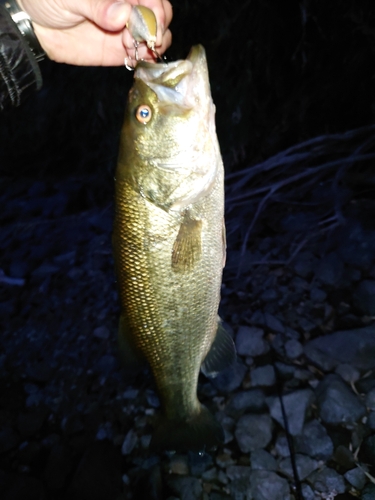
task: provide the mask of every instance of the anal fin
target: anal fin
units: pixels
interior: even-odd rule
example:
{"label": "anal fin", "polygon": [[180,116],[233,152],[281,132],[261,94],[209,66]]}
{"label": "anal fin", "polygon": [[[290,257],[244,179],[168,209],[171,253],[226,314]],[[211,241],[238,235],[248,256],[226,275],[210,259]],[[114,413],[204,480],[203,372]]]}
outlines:
{"label": "anal fin", "polygon": [[220,372],[234,364],[236,359],[236,352],[234,343],[232,338],[222,325],[222,324],[219,318],[217,333],[214,341],[201,367],[201,370],[204,375],[212,378],[217,376]]}

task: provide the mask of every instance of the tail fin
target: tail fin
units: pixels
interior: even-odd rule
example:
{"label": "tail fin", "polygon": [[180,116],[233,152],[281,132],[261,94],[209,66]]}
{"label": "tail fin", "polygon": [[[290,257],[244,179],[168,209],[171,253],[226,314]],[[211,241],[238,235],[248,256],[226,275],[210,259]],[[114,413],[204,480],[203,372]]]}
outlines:
{"label": "tail fin", "polygon": [[224,435],[222,427],[214,418],[207,408],[201,405],[200,412],[192,417],[185,421],[177,420],[169,420],[162,417],[151,439],[150,448],[153,451],[167,450],[180,452],[189,450],[192,451],[201,451],[222,444],[224,440]]}

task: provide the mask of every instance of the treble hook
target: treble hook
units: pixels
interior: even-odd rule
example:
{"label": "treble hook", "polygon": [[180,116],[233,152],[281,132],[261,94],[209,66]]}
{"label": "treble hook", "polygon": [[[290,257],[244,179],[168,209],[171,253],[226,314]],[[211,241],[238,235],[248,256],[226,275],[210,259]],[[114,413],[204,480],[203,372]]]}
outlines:
{"label": "treble hook", "polygon": [[[150,50],[151,50],[157,62],[166,64],[167,60],[166,56],[164,56],[160,55],[158,51],[155,48],[154,42],[150,42],[146,44]],[[135,40],[133,40],[135,52],[135,59],[136,63],[139,61],[144,59],[139,59],[139,55],[138,50],[139,46],[139,42]],[[128,63],[128,60],[131,61],[131,57],[125,57],[124,62],[126,68],[130,71],[134,71],[135,69],[136,64],[134,66]]]}
{"label": "treble hook", "polygon": [[132,71],[136,70],[135,69],[135,66],[132,66],[128,64],[128,59],[131,60],[131,58],[125,57],[124,60],[124,64],[127,70]]}
{"label": "treble hook", "polygon": [[[135,40],[133,40],[134,47],[135,51],[135,60],[137,64],[138,60],[139,62],[139,56],[138,52],[139,42]],[[135,65],[133,66],[129,64],[128,63],[128,59],[131,60],[131,57],[125,57],[124,62],[126,69],[128,69],[130,71],[134,71],[135,69],[136,63]]]}

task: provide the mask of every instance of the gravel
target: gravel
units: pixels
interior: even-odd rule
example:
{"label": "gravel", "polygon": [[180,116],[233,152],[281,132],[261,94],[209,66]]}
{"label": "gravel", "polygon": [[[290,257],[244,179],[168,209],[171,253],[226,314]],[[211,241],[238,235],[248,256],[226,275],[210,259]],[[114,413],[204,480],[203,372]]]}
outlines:
{"label": "gravel", "polygon": [[[225,443],[214,450],[204,450],[200,453],[150,453],[149,446],[154,423],[161,405],[147,366],[134,373],[123,369],[117,353],[116,334],[119,311],[111,249],[112,206],[108,199],[103,206],[76,207],[69,198],[79,199],[83,181],[74,187],[63,182],[31,181],[15,188],[11,183],[3,191],[0,246],[4,256],[0,278],[1,343],[0,360],[0,488],[3,500],[124,500],[133,499],[250,500],[303,500],[314,500],[352,494],[364,500],[375,499],[375,489],[371,481],[375,475],[375,330],[371,292],[375,278],[374,233],[352,220],[352,233],[327,236],[288,261],[289,233],[277,232],[266,240],[255,235],[250,257],[239,278],[233,266],[225,272],[220,315],[233,333],[238,355],[237,363],[211,380],[201,376],[198,391],[200,398],[224,427]],[[234,239],[228,237],[228,251],[233,263],[241,253]],[[370,233],[371,251],[363,242]],[[269,254],[276,264],[267,264]]]}

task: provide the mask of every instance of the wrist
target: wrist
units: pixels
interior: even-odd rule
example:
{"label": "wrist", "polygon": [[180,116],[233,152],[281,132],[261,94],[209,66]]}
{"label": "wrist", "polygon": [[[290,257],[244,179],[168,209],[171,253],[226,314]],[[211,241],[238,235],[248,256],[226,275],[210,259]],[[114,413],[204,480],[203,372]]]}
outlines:
{"label": "wrist", "polygon": [[12,0],[0,0],[2,4],[8,12],[12,19],[15,24],[27,43],[33,55],[37,62],[39,62],[44,59],[46,55],[40,43],[36,34],[30,17],[23,9],[22,5],[20,1]]}

